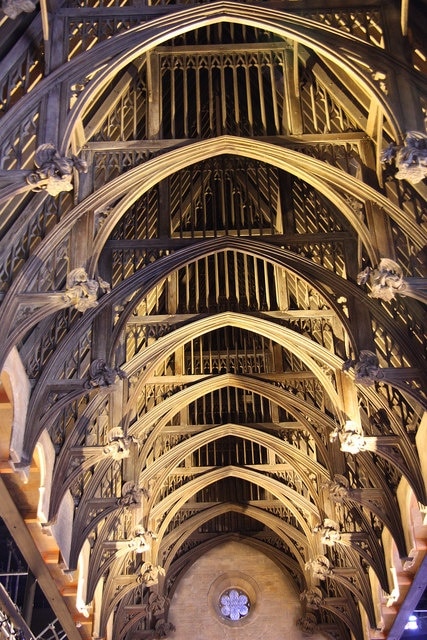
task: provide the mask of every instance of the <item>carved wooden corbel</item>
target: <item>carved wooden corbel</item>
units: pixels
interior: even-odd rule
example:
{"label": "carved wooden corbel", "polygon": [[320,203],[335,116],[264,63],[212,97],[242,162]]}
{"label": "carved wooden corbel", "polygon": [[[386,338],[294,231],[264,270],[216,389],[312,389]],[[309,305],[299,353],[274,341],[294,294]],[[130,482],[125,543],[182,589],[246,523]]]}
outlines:
{"label": "carved wooden corbel", "polygon": [[[27,177],[27,183],[32,186],[33,191],[46,190],[51,196],[57,196],[59,193],[73,190],[72,179],[73,168],[80,173],[87,173],[87,163],[74,155],[70,157],[64,156],[60,156],[54,145],[50,143],[46,143],[39,146],[36,151],[34,161],[36,168],[34,172],[30,173]],[[19,0],[25,2],[28,0]]]}
{"label": "carved wooden corbel", "polygon": [[357,284],[363,286],[369,281],[371,288],[370,296],[388,302],[394,299],[397,294],[416,299],[422,302],[427,302],[427,284],[425,278],[403,277],[403,270],[396,262],[388,258],[382,258],[379,263],[377,268],[367,267],[357,275]]}
{"label": "carved wooden corbel", "polygon": [[394,163],[398,171],[394,177],[399,180],[405,179],[412,184],[417,184],[427,177],[427,136],[424,132],[410,131],[406,135],[405,140],[403,145],[395,145],[391,144],[381,153],[381,161],[386,164]]}
{"label": "carved wooden corbel", "polygon": [[2,0],[2,9],[5,15],[11,19],[16,19],[16,17],[22,13],[30,13],[34,11],[36,7],[36,3],[31,0]]}

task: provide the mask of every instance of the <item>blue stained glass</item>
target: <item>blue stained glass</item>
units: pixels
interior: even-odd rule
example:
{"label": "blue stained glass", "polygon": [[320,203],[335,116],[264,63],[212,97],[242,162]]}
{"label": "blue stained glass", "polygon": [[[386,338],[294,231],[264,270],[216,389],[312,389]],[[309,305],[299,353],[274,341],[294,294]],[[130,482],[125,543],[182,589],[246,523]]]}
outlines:
{"label": "blue stained glass", "polygon": [[231,589],[223,594],[220,599],[221,609],[221,614],[235,622],[249,613],[249,602],[248,598],[244,593],[240,593],[235,589]]}

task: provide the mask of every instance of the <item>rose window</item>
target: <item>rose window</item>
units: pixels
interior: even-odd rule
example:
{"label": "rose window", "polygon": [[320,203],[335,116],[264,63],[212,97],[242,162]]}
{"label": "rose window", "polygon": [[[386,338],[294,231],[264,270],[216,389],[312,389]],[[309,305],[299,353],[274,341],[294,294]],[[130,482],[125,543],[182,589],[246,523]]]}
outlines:
{"label": "rose window", "polygon": [[230,589],[223,593],[220,598],[220,610],[223,617],[233,621],[237,621],[248,615],[250,606],[249,597],[244,593],[235,589]]}

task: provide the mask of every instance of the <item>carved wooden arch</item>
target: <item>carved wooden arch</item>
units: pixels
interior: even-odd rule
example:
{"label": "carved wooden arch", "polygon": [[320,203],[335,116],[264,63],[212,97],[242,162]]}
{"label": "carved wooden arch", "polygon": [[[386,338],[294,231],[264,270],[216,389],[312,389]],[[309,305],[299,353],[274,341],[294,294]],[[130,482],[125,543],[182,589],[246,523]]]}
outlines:
{"label": "carved wooden arch", "polygon": [[[285,458],[296,458],[296,462],[300,463],[304,462],[305,470],[299,469],[301,476],[306,478],[307,471],[326,478],[329,474],[326,466],[329,462],[324,455],[325,466],[313,459],[308,458],[292,445],[276,436],[255,428],[229,422],[218,426],[214,426],[194,435],[190,439],[184,440],[162,455],[144,469],[144,463],[140,466],[139,479],[141,483],[149,482],[152,476],[160,475],[164,477],[187,456],[201,447],[215,440],[231,435],[252,441],[272,450],[279,456]],[[254,384],[245,385],[242,383],[238,388],[256,391],[259,380],[253,380]],[[322,448],[321,454],[327,454],[324,446],[317,436],[315,445],[319,443]],[[221,380],[217,389],[228,386],[228,381]],[[306,421],[302,428],[313,433]],[[281,406],[286,406],[282,399]],[[143,461],[148,456],[142,455]],[[293,409],[290,409],[289,413],[293,413]],[[320,411],[316,410],[320,416]]]}
{"label": "carved wooden arch", "polygon": [[[331,462],[328,457],[326,448],[319,436],[312,428],[309,422],[298,415],[294,408],[289,409],[289,405],[280,402],[280,405],[288,410],[292,415],[297,416],[303,430],[310,432],[316,444],[318,455],[317,461],[312,460],[288,443],[263,431],[254,429],[241,424],[237,425],[230,423],[217,427],[213,427],[207,432],[205,432],[208,443],[216,438],[216,431],[224,427],[233,429],[232,434],[250,440],[275,451],[279,456],[287,458],[288,454],[292,459],[293,465],[297,462],[312,473],[323,475],[331,473]],[[148,468],[140,472],[140,481],[149,480],[151,475],[155,473],[151,464]],[[200,441],[194,447],[190,444],[184,448],[190,453],[200,447]],[[145,455],[140,455],[138,467],[140,470],[144,465]],[[306,473],[300,469],[296,469],[301,477],[307,479]],[[258,392],[257,387],[248,386],[243,388]],[[155,461],[156,468],[160,467],[163,477],[166,471]],[[147,450],[147,454],[151,451],[151,447]],[[268,398],[267,394],[261,394],[265,397]],[[241,435],[246,431],[247,435]],[[160,428],[157,434],[161,432]]]}
{"label": "carved wooden arch", "polygon": [[[232,512],[247,515],[256,520],[263,523],[279,537],[283,538],[292,549],[296,558],[300,558],[299,563],[303,572],[306,559],[302,558],[299,550],[295,546],[295,542],[315,554],[315,549],[311,544],[311,540],[305,536],[300,531],[277,516],[258,507],[228,502],[212,506],[193,516],[164,536],[162,541],[153,544],[157,549],[158,558],[162,560],[162,565],[168,573],[177,551],[187,537],[199,527],[210,520],[224,513]],[[166,550],[171,547],[170,551]]]}
{"label": "carved wooden arch", "polygon": [[[147,25],[138,26],[121,35],[118,42],[112,37],[108,43],[102,42],[94,46],[92,56],[81,64],[79,78],[90,73],[99,65],[109,62],[94,79],[88,83],[88,87],[78,98],[64,128],[62,152],[66,152],[72,140],[73,131],[88,105],[97,97],[114,75],[133,60],[175,36],[207,25],[225,21],[243,24],[271,31],[284,38],[289,38],[319,53],[344,69],[351,77],[356,78],[367,94],[375,98],[389,120],[397,140],[399,129],[397,122],[384,95],[367,75],[354,61],[354,52],[357,51],[361,59],[374,61],[382,71],[390,62],[390,56],[373,45],[361,42],[359,38],[303,17],[277,12],[273,9],[254,6],[249,13],[246,5],[223,0],[206,6],[180,10],[175,13],[155,19]],[[353,51],[353,56],[348,55],[349,48]]]}
{"label": "carved wooden arch", "polygon": [[[125,412],[127,413],[146,378],[154,369],[160,358],[163,359],[175,351],[177,347],[184,345],[188,340],[223,327],[236,327],[261,334],[277,343],[285,349],[290,349],[316,376],[339,413],[343,411],[342,404],[338,394],[318,362],[322,362],[332,371],[340,371],[343,363],[342,359],[310,339],[292,330],[265,319],[234,312],[224,312],[197,320],[160,338],[124,366],[128,375],[133,375],[145,366],[144,371],[130,397]],[[216,378],[212,377],[212,385]]]}
{"label": "carved wooden arch", "polygon": [[[384,95],[354,60],[356,50],[360,60],[371,60],[381,72],[386,68],[399,63],[386,52],[355,37],[334,28],[303,17],[282,13],[273,9],[253,6],[249,13],[246,4],[223,1],[186,9],[181,9],[152,21],[147,25],[135,27],[117,38],[113,37],[107,41],[96,44],[92,50],[71,60],[52,72],[49,76],[40,82],[34,91],[21,98],[27,112],[36,107],[41,98],[54,88],[65,77],[70,78],[73,83],[93,74],[95,69],[104,70],[95,87],[102,81],[107,82],[110,78],[109,73],[105,72],[105,66],[114,67],[115,73],[138,56],[177,34],[192,30],[200,26],[225,21],[250,25],[271,31],[284,38],[290,38],[320,53],[342,67],[364,87],[365,91],[374,96],[388,117],[393,128],[396,141],[399,139],[400,129],[396,119]],[[10,130],[19,116],[11,110],[4,115],[5,131]],[[413,70],[400,62],[400,70],[414,77]],[[91,92],[79,105],[79,110],[83,109],[84,104],[95,97]],[[70,139],[64,138],[63,151],[67,151]],[[70,135],[74,127],[69,125],[65,131]],[[111,61],[115,55],[117,60]]]}
{"label": "carved wooden arch", "polygon": [[[289,173],[305,181],[323,195],[326,200],[334,205],[357,232],[373,264],[378,262],[379,256],[373,244],[369,230],[355,213],[342,194],[347,193],[363,202],[371,200],[375,202],[378,197],[382,200],[382,196],[375,190],[366,190],[357,188],[365,184],[343,171],[317,159],[274,143],[235,136],[226,135],[190,143],[184,147],[168,151],[121,175],[97,190],[101,197],[107,186],[110,204],[108,214],[94,239],[89,266],[89,272],[95,272],[101,251],[111,232],[128,209],[145,193],[163,179],[197,162],[223,155],[233,155],[250,158],[273,166]],[[392,216],[404,217],[401,211],[384,198],[383,206],[387,203]],[[135,179],[131,186],[125,176],[135,171]],[[410,223],[413,234],[416,226]],[[99,204],[96,210],[104,210]],[[351,184],[347,185],[346,176]],[[118,204],[112,204],[119,198]]]}
{"label": "carved wooden arch", "polygon": [[[265,524],[290,547],[297,560],[302,572],[304,571],[304,564],[307,558],[301,558],[300,552],[292,540],[307,549],[311,549],[313,555],[316,549],[310,547],[310,541],[297,529],[284,522],[277,516],[250,505],[244,506],[232,503],[224,503],[206,509],[189,519],[183,524],[165,537],[164,544],[153,539],[152,546],[153,553],[152,560],[153,564],[160,564],[167,573],[175,555],[175,551],[170,551],[167,558],[162,550],[162,546],[168,546],[173,545],[173,549],[177,550],[183,543],[183,539],[189,536],[195,529],[211,519],[217,516],[230,511],[247,515]],[[105,572],[115,561],[115,556],[113,555],[103,563],[99,562],[103,552],[103,540],[99,540],[95,544],[94,550],[95,552],[90,561],[89,579],[87,587],[87,603],[93,599],[96,587]],[[110,522],[104,526],[109,526],[114,523]]]}
{"label": "carved wooden arch", "polygon": [[[272,339],[284,348],[289,348],[316,374],[339,414],[342,410],[340,398],[325,372],[318,362],[326,363],[332,370],[340,371],[343,361],[320,345],[292,330],[265,319],[232,312],[224,312],[186,325],[162,337],[126,364],[123,368],[129,376],[134,375],[138,370],[146,368],[128,401],[128,405],[124,412],[125,416],[123,426],[128,424],[133,401],[145,379],[157,364],[157,360],[164,357],[195,336],[226,326],[234,326],[258,332]],[[26,434],[26,449],[29,454],[43,429],[52,420],[59,409],[80,396],[89,392],[81,385],[66,397],[61,399],[56,406],[44,414],[40,420],[39,415],[40,409],[44,409],[45,388],[43,382],[52,378],[52,368],[58,362],[63,361],[63,353],[61,349],[54,355],[50,367],[46,368],[33,394],[28,413],[27,425],[32,425],[34,435]],[[163,403],[151,411],[163,412]],[[104,389],[100,393],[107,393]]]}
{"label": "carved wooden arch", "polygon": [[[305,547],[310,557],[314,556],[317,550],[317,545],[312,544],[313,537],[307,538],[300,533],[295,527],[283,522],[281,518],[252,505],[244,506],[232,503],[224,503],[204,510],[188,519],[165,536],[160,543],[155,543],[159,548],[158,557],[162,559],[162,565],[168,574],[170,565],[174,562],[174,557],[187,536],[204,523],[216,516],[229,511],[246,514],[265,524],[278,535],[283,538],[293,551],[296,558],[300,558],[301,554],[294,544],[293,540],[300,546]],[[389,587],[386,573],[384,557],[377,553],[377,546],[369,545],[371,554],[350,538],[354,534],[341,534],[348,537],[337,543],[352,548],[371,565],[386,593]],[[308,557],[301,558],[300,564],[303,571]],[[166,549],[170,549],[167,554]]]}
{"label": "carved wooden arch", "polygon": [[361,222],[341,194],[347,194],[363,202],[370,201],[379,205],[411,238],[420,250],[427,241],[427,234],[400,209],[384,196],[356,178],[322,161],[269,142],[226,135],[215,138],[195,142],[183,147],[169,151],[130,170],[99,189],[67,215],[78,215],[82,205],[86,203],[86,209],[103,210],[109,204],[121,198],[120,202],[111,210],[94,242],[92,257],[89,266],[89,272],[95,272],[99,254],[109,235],[121,217],[135,201],[164,178],[194,163],[225,154],[246,157],[271,164],[300,178],[310,184],[339,209],[359,235],[373,263],[377,262],[379,255],[373,245],[369,230]]}
{"label": "carved wooden arch", "polygon": [[355,549],[349,547],[346,551],[346,560],[350,560],[350,564],[354,566],[346,567],[336,566],[332,567],[332,575],[328,578],[341,584],[353,593],[356,602],[360,602],[365,611],[371,628],[376,629],[376,618],[370,582],[367,574],[359,562],[360,557]]}
{"label": "carved wooden arch", "polygon": [[393,413],[386,404],[385,399],[377,393],[374,386],[368,387],[358,388],[359,393],[367,398],[376,409],[385,409],[393,431],[398,435],[398,447],[408,468],[404,474],[418,499],[422,504],[426,504],[427,498],[426,489],[422,471],[421,463],[416,442],[412,440],[410,436],[398,421]]}
{"label": "carved wooden arch", "polygon": [[[212,383],[216,381],[215,390],[229,386],[232,386],[246,390],[253,391],[263,396],[287,410],[299,420],[303,421],[304,428],[310,432],[319,448],[323,463],[328,470],[332,471],[325,446],[304,416],[308,417],[326,429],[335,427],[335,423],[317,408],[291,393],[277,387],[273,384],[255,378],[251,378],[234,374],[221,374],[183,390],[160,403],[164,410],[164,414],[160,409],[154,413],[156,406],[129,429],[132,434],[139,434],[141,430],[155,425],[141,452],[140,457],[141,461],[148,455],[156,438],[161,432],[165,424],[180,408],[184,408],[187,404],[208,392],[212,387]],[[304,462],[310,469],[311,461]],[[273,439],[271,445],[275,444]],[[314,467],[313,472],[317,472]]]}
{"label": "carved wooden arch", "polygon": [[[86,604],[89,604],[93,599],[95,595],[95,590],[101,578],[111,569],[115,576],[118,574],[118,568],[123,566],[123,563],[129,562],[129,557],[135,557],[135,550],[130,547],[127,549],[108,549],[104,543],[117,540],[112,540],[107,537],[109,532],[116,531],[117,519],[117,513],[110,513],[105,519],[98,536],[91,549],[88,567],[88,575],[86,597]],[[123,509],[121,512],[122,516],[126,510],[134,513],[134,525],[140,524],[141,509],[134,505],[134,508]],[[145,557],[143,561],[151,559]],[[112,568],[114,564],[114,571]]]}
{"label": "carved wooden arch", "polygon": [[[401,210],[372,188],[340,170],[317,160],[265,142],[243,139],[231,136],[222,137],[194,143],[190,146],[191,154],[182,149],[174,150],[125,173],[89,196],[71,211],[64,218],[40,244],[18,274],[6,295],[2,305],[2,316],[16,312],[19,302],[17,296],[20,291],[31,291],[33,281],[37,275],[40,262],[47,259],[53,248],[67,235],[78,219],[90,209],[99,210],[113,200],[124,195],[125,191],[131,190],[130,202],[139,195],[134,190],[135,183],[143,184],[141,193],[145,192],[160,180],[179,169],[200,159],[231,152],[237,155],[247,156],[264,161],[268,158],[269,162],[280,168],[296,173],[298,166],[300,175],[309,182],[314,181],[312,176],[320,178],[319,187],[326,181],[328,190],[338,187],[346,193],[364,201],[368,199],[378,204],[412,239],[415,245],[420,249],[427,243],[427,235]],[[18,327],[9,335],[9,342],[16,343],[25,329]],[[353,227],[357,228],[356,218],[345,203],[340,201],[340,206],[351,215]],[[39,313],[36,321],[40,322],[43,316]],[[332,199],[332,190],[328,195]],[[28,319],[25,326],[28,331]],[[30,326],[34,324],[31,317]]]}
{"label": "carved wooden arch", "polygon": [[[291,456],[301,457],[300,465],[309,469],[316,474],[321,473],[334,474],[326,448],[324,444],[305,416],[324,427],[325,431],[334,429],[335,423],[317,408],[291,393],[279,388],[268,382],[233,374],[223,374],[199,383],[174,395],[155,407],[129,429],[129,433],[137,437],[155,422],[156,426],[141,449],[135,471],[136,475],[140,475],[144,466],[144,462],[156,438],[161,431],[165,422],[182,407],[192,400],[207,392],[214,380],[216,389],[230,385],[256,392],[289,411],[311,434],[316,443],[319,455],[328,472],[323,469],[320,463],[309,459],[287,443],[262,432],[256,432],[257,439],[264,439],[271,448],[277,448],[280,456],[288,448]],[[69,472],[71,459],[70,448],[80,437],[89,418],[104,400],[106,394],[100,393],[91,402],[81,416],[59,456],[55,471],[54,485],[57,489],[51,498],[49,518],[54,519],[63,496],[73,480],[84,470],[97,463],[97,467],[94,471],[92,483],[99,484],[110,462],[100,451],[98,459],[92,454],[73,472]],[[250,435],[255,434],[254,430],[240,426],[239,429],[247,429]],[[208,438],[214,437],[209,431]],[[301,476],[305,473],[300,468]],[[187,442],[186,447],[193,446]],[[151,412],[155,412],[155,417]]]}
{"label": "carved wooden arch", "polygon": [[[202,432],[180,443],[161,456],[139,474],[139,486],[146,486],[152,478],[156,477],[156,481],[148,507],[152,508],[155,503],[158,491],[170,472],[188,455],[202,446],[229,435],[255,442],[271,450],[293,464],[295,470],[302,479],[309,493],[315,494],[310,487],[310,482],[307,474],[307,470],[324,480],[328,477],[327,471],[318,462],[310,459],[293,446],[280,440],[276,437],[258,430],[237,424],[228,423]],[[313,504],[320,510],[321,507],[316,496],[312,495]]]}
{"label": "carved wooden arch", "polygon": [[130,592],[136,588],[143,589],[144,585],[139,574],[131,573],[121,573],[127,557],[115,558],[115,562],[111,565],[109,574],[106,578],[103,588],[103,594],[99,619],[99,624],[102,636],[105,636],[106,626],[111,615],[122,599]]}
{"label": "carved wooden arch", "polygon": [[[402,343],[402,336],[396,328],[396,321],[391,321],[377,301],[366,295],[361,288],[352,282],[342,278],[329,270],[287,250],[252,239],[232,236],[221,236],[214,239],[201,242],[195,246],[187,247],[156,262],[144,269],[142,273],[137,273],[121,283],[107,298],[117,305],[119,288],[122,293],[121,298],[131,295],[140,285],[141,288],[121,315],[114,329],[111,351],[109,355],[112,361],[117,343],[126,322],[135,307],[144,296],[162,280],[178,269],[206,256],[229,250],[235,251],[260,258],[289,270],[307,282],[324,297],[327,303],[336,313],[347,334],[353,349],[357,352],[359,348],[354,337],[349,319],[344,314],[341,305],[336,301],[340,295],[346,298],[352,297],[360,303],[366,306],[396,341]],[[413,357],[420,369],[425,370],[425,359],[420,355],[418,343],[416,347],[408,340],[404,340],[405,351]],[[103,298],[99,304],[103,306]]]}
{"label": "carved wooden arch", "polygon": [[[39,389],[43,389],[43,382],[47,380],[55,366],[59,366],[63,358],[63,350],[66,350],[68,345],[72,343],[75,333],[82,330],[82,327],[88,326],[93,317],[95,317],[97,309],[94,309],[92,314],[90,311],[85,314],[77,324],[75,331],[70,333],[64,340],[64,348],[53,354],[50,366],[46,368],[42,377],[33,394],[32,406],[37,405],[37,399],[39,395]],[[356,286],[344,281],[336,276],[329,278],[331,274],[324,270],[328,276],[328,281],[332,280],[336,284],[345,284],[347,288],[351,291],[352,288],[357,297],[376,309],[379,315],[384,317],[388,329],[397,341],[398,337],[395,325],[387,317],[378,305],[374,305],[374,301],[369,298]],[[216,242],[207,241],[206,245],[213,246],[219,250],[218,245],[234,247],[237,243],[240,247],[240,242],[233,242],[232,238],[219,238]],[[295,260],[295,256],[292,256],[294,264],[300,265],[300,260],[303,267],[308,266],[309,274],[317,272],[317,267],[307,260],[303,258]],[[116,288],[118,289],[114,291],[107,297],[114,302],[119,291],[127,290],[129,282],[125,281],[122,286]],[[279,262],[280,254],[284,254],[284,260],[288,260],[290,252],[273,248],[269,249],[276,254],[276,263]],[[38,433],[31,439],[27,433],[26,443],[30,452],[37,442]],[[144,289],[145,292],[151,288],[151,282],[156,282],[156,276],[159,270],[159,264],[155,263],[153,266],[154,273],[153,278],[150,282]],[[30,405],[29,418],[29,424],[35,424],[38,418],[33,413]],[[174,262],[176,262],[177,254],[171,254],[173,255],[159,261],[164,267],[164,260],[169,263],[169,258],[175,258]],[[206,247],[204,242],[199,244],[197,254],[200,255]],[[178,252],[182,258],[181,263],[185,263],[185,259],[189,257],[186,251],[185,256],[181,256],[181,252]],[[101,298],[98,309],[104,307],[105,298]],[[137,277],[133,276],[130,280],[139,280],[142,274],[136,274]],[[421,354],[417,354],[419,360]],[[263,251],[267,248],[262,247]],[[262,243],[256,243],[257,246]]]}
{"label": "carved wooden arch", "polygon": [[[328,288],[345,297],[352,296],[364,304],[386,329],[394,340],[399,341],[399,335],[396,325],[377,303],[358,287],[349,281],[345,281],[334,273],[286,250],[268,246],[254,240],[235,238],[231,236],[222,236],[199,243],[194,247],[189,247],[163,258],[125,280],[108,295],[101,298],[97,308],[88,310],[76,323],[74,327],[63,340],[64,351],[72,344],[75,334],[85,331],[99,312],[108,306],[117,304],[143,285],[138,298],[143,297],[158,281],[171,273],[176,269],[196,259],[203,254],[208,255],[222,250],[233,249],[257,255],[257,251],[266,256],[270,253],[272,263],[295,269],[296,273],[303,272],[302,276],[314,279],[317,287],[338,314],[341,320],[345,321],[343,311],[328,291]],[[19,296],[12,297],[13,292],[18,293],[18,280],[22,286],[30,286],[21,272],[6,296],[10,301],[10,305],[3,303],[0,309],[0,315],[6,326],[13,327],[3,342],[2,358],[6,358],[9,348],[43,317],[53,311],[49,308],[40,310],[24,322],[12,324],[13,316],[20,304]],[[407,338],[405,348],[422,369],[425,365],[418,348],[417,350]],[[38,262],[35,257],[27,262],[24,271],[38,268]],[[63,356],[57,352],[52,357],[50,366],[54,365],[59,366]],[[37,397],[37,386],[33,394]],[[58,308],[63,305],[56,303]],[[133,307],[129,307],[129,314]]]}
{"label": "carved wooden arch", "polygon": [[253,470],[238,467],[233,464],[211,471],[190,481],[167,496],[150,509],[146,516],[149,524],[161,523],[160,527],[156,527],[159,538],[162,538],[173,515],[192,496],[205,487],[227,477],[235,477],[258,485],[266,489],[288,508],[295,516],[307,536],[311,534],[311,530],[298,509],[304,511],[308,517],[319,519],[319,514],[316,506],[297,492],[278,481]]}
{"label": "carved wooden arch", "polygon": [[[358,604],[353,598],[348,597],[348,590],[340,584],[337,584],[337,589],[340,595],[336,598],[328,597],[324,597],[320,606],[323,610],[331,612],[334,618],[338,618],[344,625],[347,630],[352,633],[352,638],[363,638],[363,627]],[[331,635],[328,637],[336,638],[336,635]]]}

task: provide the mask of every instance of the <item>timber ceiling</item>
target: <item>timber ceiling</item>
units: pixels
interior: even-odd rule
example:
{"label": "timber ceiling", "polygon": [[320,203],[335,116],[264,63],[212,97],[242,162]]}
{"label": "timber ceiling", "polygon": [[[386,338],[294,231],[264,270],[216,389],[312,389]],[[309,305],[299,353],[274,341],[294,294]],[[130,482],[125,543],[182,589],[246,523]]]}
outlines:
{"label": "timber ceiling", "polygon": [[[115,640],[131,640],[167,624],[168,605],[181,578],[198,557],[227,539],[243,540],[272,559],[303,594],[303,611],[315,616],[316,630],[327,638],[360,639],[391,628],[395,611],[385,609],[395,587],[390,565],[399,573],[418,540],[408,540],[408,517],[402,517],[402,500],[414,510],[427,503],[424,459],[418,448],[425,439],[426,375],[423,294],[375,301],[357,282],[357,274],[385,257],[396,259],[411,283],[425,278],[425,203],[422,188],[395,179],[395,167],[380,165],[380,149],[398,140],[404,124],[393,65],[394,53],[407,86],[420,96],[419,113],[426,95],[419,45],[411,61],[390,49],[391,20],[384,3],[349,9],[331,1],[325,9],[307,0],[280,8],[277,3],[247,4],[219,2],[197,5],[99,6],[65,3],[51,16],[49,37],[41,54],[43,20],[23,14],[13,26],[16,41],[3,40],[1,55],[16,66],[3,72],[0,197],[2,205],[2,355],[6,373],[5,425],[11,424],[9,401],[27,393],[27,414],[14,419],[10,453],[18,477],[2,465],[6,486],[24,517],[41,520],[58,544],[61,567],[75,578],[83,571],[85,585],[78,619],[82,638],[109,632]],[[50,195],[50,180],[65,177],[57,158],[68,158],[74,189]],[[49,142],[59,153],[47,163],[38,147]],[[2,459],[7,460],[10,427],[2,432]],[[92,604],[102,582],[102,599],[94,614]],[[416,524],[416,538],[427,539],[424,525]],[[45,491],[38,502],[39,468]],[[26,472],[30,481],[26,489],[19,481]]]}

